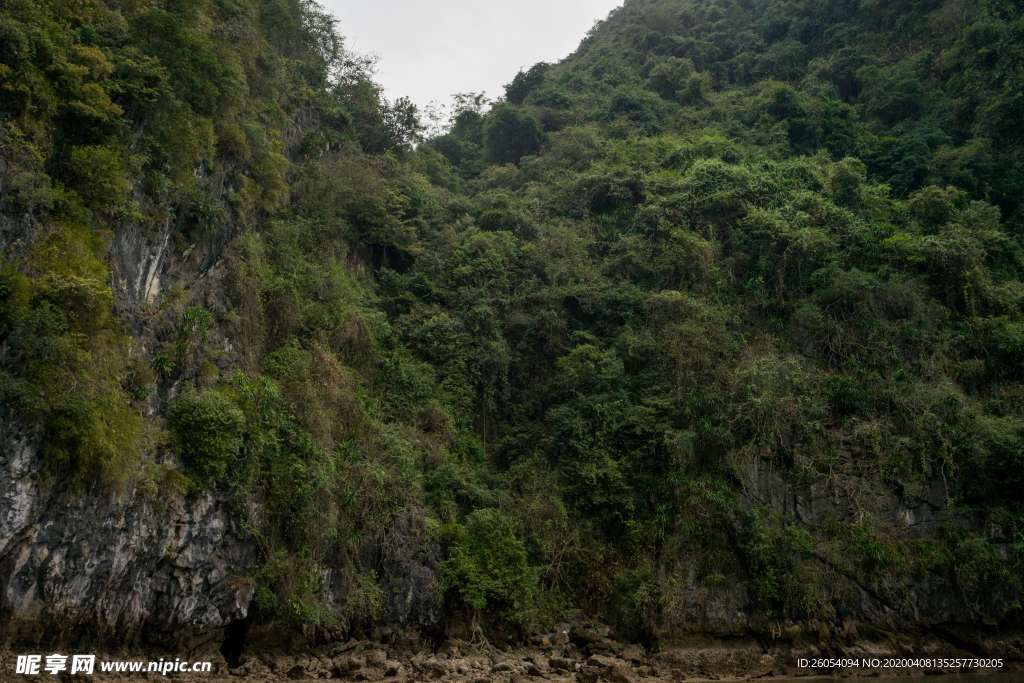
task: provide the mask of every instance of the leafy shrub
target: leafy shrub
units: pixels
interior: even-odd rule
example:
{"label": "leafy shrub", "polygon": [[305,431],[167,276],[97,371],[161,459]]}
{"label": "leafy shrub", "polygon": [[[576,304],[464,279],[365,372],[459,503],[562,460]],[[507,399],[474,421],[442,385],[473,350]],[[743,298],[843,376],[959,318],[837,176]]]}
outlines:
{"label": "leafy shrub", "polygon": [[541,127],[535,116],[528,112],[508,104],[498,104],[486,118],[483,131],[485,155],[488,161],[495,164],[519,163],[522,157],[539,151],[541,139]]}
{"label": "leafy shrub", "polygon": [[128,181],[126,170],[120,153],[117,149],[105,146],[76,146],[71,149],[64,163],[64,169],[70,187],[80,194],[89,206],[98,210],[107,210],[121,204],[127,195]]}
{"label": "leafy shrub", "polygon": [[334,622],[334,616],[323,598],[323,587],[318,577],[311,569],[308,558],[289,553],[283,549],[272,553],[259,567],[254,576],[255,588],[253,602],[257,617],[267,620],[279,619],[297,624],[328,624]]}
{"label": "leafy shrub", "polygon": [[861,384],[857,379],[844,376],[838,376],[829,379],[826,383],[826,389],[829,400],[834,410],[840,414],[848,415],[857,413],[864,408],[866,401],[865,393]]}
{"label": "leafy shrub", "polygon": [[190,353],[196,343],[207,339],[212,318],[212,314],[199,306],[194,306],[187,309],[181,314],[178,322],[177,347],[178,355],[182,357]]}
{"label": "leafy shrub", "polygon": [[195,470],[209,481],[215,482],[224,478],[228,466],[238,453],[242,445],[245,418],[241,410],[226,397],[214,391],[187,392],[173,400],[170,411],[170,424],[182,455]]}
{"label": "leafy shrub", "polygon": [[[610,97],[606,106],[606,116],[608,120],[622,119],[636,125],[635,130],[646,135],[651,135],[661,130],[659,116],[664,110],[665,103],[658,94],[638,88],[623,86],[616,89]],[[623,137],[617,132],[615,137]]]}
{"label": "leafy shrub", "polygon": [[512,519],[497,509],[488,508],[475,511],[466,518],[464,527],[456,526],[449,530],[454,539],[449,556],[441,565],[441,584],[444,589],[455,589],[467,607],[477,610],[492,609],[509,618],[520,621],[530,612],[537,584],[536,572],[528,566],[526,550],[523,543],[516,535],[516,525]]}
{"label": "leafy shrub", "polygon": [[752,509],[745,514],[737,541],[746,561],[750,579],[751,596],[770,617],[795,619],[830,618],[834,615],[830,592],[831,579],[823,565],[813,557],[813,538],[807,530],[785,524],[780,513],[769,508]]}
{"label": "leafy shrub", "polygon": [[111,389],[97,395],[86,397],[70,396],[54,405],[46,425],[46,454],[51,465],[56,464],[82,483],[86,483],[89,478],[96,477],[104,484],[116,489],[123,485],[134,472],[138,462],[143,432],[142,424],[122,392]]}
{"label": "leafy shrub", "polygon": [[436,383],[434,369],[429,364],[418,361],[405,349],[400,349],[383,362],[382,382],[385,390],[385,399],[384,404],[389,413],[401,417],[406,417],[412,414],[414,408],[430,398],[434,394]]}
{"label": "leafy shrub", "polygon": [[674,98],[677,92],[684,88],[693,74],[693,65],[690,60],[671,57],[657,63],[650,71],[648,85],[663,98],[669,100]]}
{"label": "leafy shrub", "polygon": [[371,570],[363,572],[359,572],[355,576],[345,601],[345,609],[348,614],[357,619],[372,619],[383,608],[385,593],[378,585],[376,571]]}
{"label": "leafy shrub", "polygon": [[519,71],[511,83],[505,86],[506,96],[506,100],[515,105],[521,105],[529,94],[543,83],[545,73],[549,67],[548,63],[540,62],[531,67],[527,72]]}

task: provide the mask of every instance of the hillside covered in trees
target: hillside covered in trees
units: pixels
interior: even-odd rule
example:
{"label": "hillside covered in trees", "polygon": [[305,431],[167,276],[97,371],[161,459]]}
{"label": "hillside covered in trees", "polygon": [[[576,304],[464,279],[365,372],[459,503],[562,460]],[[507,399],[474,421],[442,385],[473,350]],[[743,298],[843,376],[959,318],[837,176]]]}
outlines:
{"label": "hillside covered in trees", "polygon": [[[0,193],[3,197],[0,276],[1,493],[9,511],[0,511],[0,617],[7,640],[27,637],[35,624],[60,622],[60,638],[129,636],[136,644],[181,630],[177,588],[152,589],[143,608],[101,606],[133,577],[162,576],[166,568],[218,574],[195,584],[221,617],[190,617],[190,633],[231,627],[345,636],[405,631],[519,641],[535,623],[549,629],[575,612],[611,624],[623,638],[652,644],[686,630],[771,633],[783,623],[1007,626],[1019,623],[1024,572],[1024,15],[1012,1],[630,0],[593,29],[570,57],[514,74],[500,99],[464,93],[447,123],[430,138],[410,101],[383,99],[369,60],[347,50],[332,18],[309,0],[8,0],[0,10]],[[200,558],[186,537],[164,540],[161,529],[196,523],[213,508],[228,530]],[[154,534],[129,543],[96,541],[115,518]]]}

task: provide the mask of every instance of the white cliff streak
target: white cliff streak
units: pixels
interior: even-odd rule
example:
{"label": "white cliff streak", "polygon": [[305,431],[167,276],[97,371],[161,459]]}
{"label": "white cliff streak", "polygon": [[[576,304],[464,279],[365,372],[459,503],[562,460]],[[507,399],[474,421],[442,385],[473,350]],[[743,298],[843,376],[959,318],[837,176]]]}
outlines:
{"label": "white cliff streak", "polygon": [[[147,303],[152,303],[159,292],[160,288],[160,278],[159,271],[162,258],[169,240],[170,230],[170,226],[168,222],[161,245],[157,249],[155,253],[151,256],[144,290],[141,294],[141,298]],[[141,277],[143,268],[139,268],[139,276]]]}

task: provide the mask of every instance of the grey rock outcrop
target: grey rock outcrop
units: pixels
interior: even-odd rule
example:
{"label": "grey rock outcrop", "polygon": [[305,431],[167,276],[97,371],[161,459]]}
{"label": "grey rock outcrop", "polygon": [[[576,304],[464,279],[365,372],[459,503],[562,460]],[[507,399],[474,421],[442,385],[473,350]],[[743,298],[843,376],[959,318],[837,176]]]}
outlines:
{"label": "grey rock outcrop", "polygon": [[239,571],[253,561],[253,546],[242,530],[230,498],[209,492],[181,499],[156,498],[132,486],[116,497],[88,491],[76,492],[45,482],[38,450],[31,439],[11,432],[11,426],[3,423],[0,458],[0,566],[5,635],[9,641],[84,644],[94,641],[121,642],[125,647],[159,645],[191,651],[201,647],[216,649],[224,625],[246,616],[253,589]]}

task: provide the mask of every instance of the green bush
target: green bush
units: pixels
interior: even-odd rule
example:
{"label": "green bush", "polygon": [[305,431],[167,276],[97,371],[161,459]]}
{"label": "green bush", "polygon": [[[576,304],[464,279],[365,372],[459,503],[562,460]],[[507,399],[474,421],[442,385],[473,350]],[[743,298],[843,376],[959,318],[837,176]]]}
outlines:
{"label": "green bush", "polygon": [[495,164],[518,163],[522,157],[539,152],[541,139],[541,127],[535,116],[529,112],[507,104],[497,105],[487,117],[483,129],[485,154],[488,161]]}
{"label": "green bush", "polygon": [[765,614],[773,618],[806,619],[833,619],[835,608],[831,600],[830,590],[833,579],[827,569],[814,555],[814,539],[807,530],[785,523],[778,511],[766,507],[749,510],[745,513],[737,540],[749,574],[751,596]]}
{"label": "green bush", "polygon": [[80,194],[84,201],[92,208],[99,210],[107,210],[118,206],[125,200],[128,190],[128,182],[127,173],[119,150],[106,146],[83,146],[72,148],[65,161],[64,170],[70,187]]}
{"label": "green bush", "polygon": [[354,578],[345,601],[345,610],[352,617],[356,619],[371,619],[377,615],[383,606],[385,595],[383,590],[379,587],[375,570],[357,573]]}
{"label": "green bush", "polygon": [[444,589],[455,589],[467,607],[477,610],[488,608],[519,622],[531,611],[537,584],[536,572],[528,566],[525,545],[516,535],[516,525],[512,519],[497,509],[480,509],[470,514],[466,519],[464,527],[456,526],[449,530],[454,539],[449,556],[441,565],[441,584]]}
{"label": "green bush", "polygon": [[690,60],[670,57],[662,61],[657,62],[650,71],[648,85],[664,99],[671,99],[675,97],[676,93],[685,87],[693,73],[693,65]]}
{"label": "green bush", "polygon": [[312,624],[324,625],[334,623],[334,614],[325,598],[321,577],[314,570],[314,566],[307,556],[292,554],[283,549],[270,554],[255,572],[253,602],[256,617],[266,620],[276,619],[297,624]]}
{"label": "green bush", "polygon": [[170,412],[170,424],[182,455],[195,470],[209,481],[216,482],[224,478],[228,466],[242,447],[245,418],[241,410],[227,398],[214,391],[187,392],[172,401]]}
{"label": "green bush", "polygon": [[517,105],[521,105],[529,94],[543,83],[545,73],[549,66],[547,63],[539,62],[531,67],[527,72],[519,71],[511,83],[505,86],[506,94],[506,100],[511,103]]}

